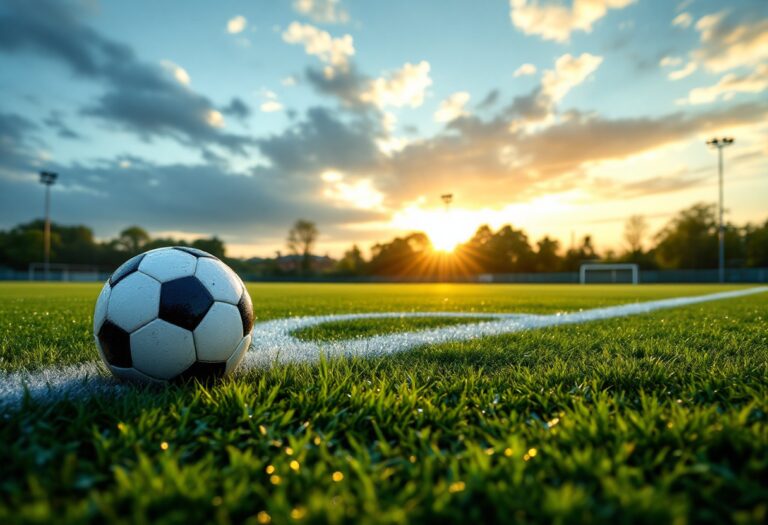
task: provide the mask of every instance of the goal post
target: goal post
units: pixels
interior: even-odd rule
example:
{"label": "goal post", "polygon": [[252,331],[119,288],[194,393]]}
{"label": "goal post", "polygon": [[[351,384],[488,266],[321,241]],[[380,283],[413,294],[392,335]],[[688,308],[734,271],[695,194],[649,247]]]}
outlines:
{"label": "goal post", "polygon": [[580,284],[597,284],[608,283],[612,284],[621,283],[630,283],[636,285],[639,283],[639,265],[632,263],[585,263],[580,266],[579,279]]}

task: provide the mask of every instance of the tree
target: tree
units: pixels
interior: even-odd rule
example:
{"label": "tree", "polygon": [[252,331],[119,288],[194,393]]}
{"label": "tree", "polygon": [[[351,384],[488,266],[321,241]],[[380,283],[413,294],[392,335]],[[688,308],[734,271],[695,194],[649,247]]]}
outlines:
{"label": "tree", "polygon": [[361,275],[365,269],[365,261],[362,255],[362,252],[356,244],[344,253],[343,258],[338,261],[336,268],[337,273],[344,275]]}
{"label": "tree", "polygon": [[626,221],[624,229],[624,238],[631,254],[638,254],[642,252],[643,242],[648,230],[648,225],[643,215],[632,215]]}
{"label": "tree", "polygon": [[225,252],[225,246],[223,241],[216,236],[212,236],[214,237],[198,239],[192,242],[191,246],[209,253],[220,259],[224,259],[226,257]]}
{"label": "tree", "polygon": [[302,219],[298,219],[290,231],[287,240],[287,246],[293,254],[302,256],[302,269],[303,273],[308,273],[311,269],[311,253],[319,233],[319,232],[314,222],[309,221]]}
{"label": "tree", "polygon": [[558,254],[559,248],[559,242],[546,236],[537,241],[537,251],[535,257],[536,261],[535,266],[536,271],[541,272],[554,272],[558,270],[561,263],[561,258]]}
{"label": "tree", "polygon": [[118,243],[124,250],[130,254],[138,254],[146,243],[148,243],[151,239],[148,233],[143,228],[134,225],[127,228],[120,232],[118,239]]}
{"label": "tree", "polygon": [[747,266],[752,267],[768,267],[768,220],[761,226],[748,225],[745,229],[745,240],[746,262]]}
{"label": "tree", "polygon": [[716,210],[715,205],[700,203],[682,211],[672,219],[665,226],[656,236],[657,243],[656,254],[660,266],[669,268],[682,269],[693,269],[716,268],[718,264],[718,244]]}

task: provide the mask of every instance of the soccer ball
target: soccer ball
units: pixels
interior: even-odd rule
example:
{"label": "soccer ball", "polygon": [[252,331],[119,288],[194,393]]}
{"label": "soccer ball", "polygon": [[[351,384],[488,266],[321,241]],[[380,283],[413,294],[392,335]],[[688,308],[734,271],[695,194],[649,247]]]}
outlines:
{"label": "soccer ball", "polygon": [[144,382],[160,382],[195,378],[204,380],[228,374],[238,366],[250,344],[254,317],[251,299],[241,280],[229,267],[215,257],[201,250],[187,247],[173,247],[152,250],[132,258],[119,267],[105,284],[97,300],[94,315],[94,335],[100,356],[111,372],[119,378]]}

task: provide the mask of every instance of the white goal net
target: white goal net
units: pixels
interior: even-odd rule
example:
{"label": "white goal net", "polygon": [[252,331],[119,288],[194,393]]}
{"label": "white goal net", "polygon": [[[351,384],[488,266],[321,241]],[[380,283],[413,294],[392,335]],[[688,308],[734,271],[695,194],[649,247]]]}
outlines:
{"label": "white goal net", "polygon": [[590,264],[582,264],[580,268],[580,284],[614,284],[618,283],[631,284],[639,284],[639,268],[637,264],[626,263],[616,264],[602,264],[592,263]]}

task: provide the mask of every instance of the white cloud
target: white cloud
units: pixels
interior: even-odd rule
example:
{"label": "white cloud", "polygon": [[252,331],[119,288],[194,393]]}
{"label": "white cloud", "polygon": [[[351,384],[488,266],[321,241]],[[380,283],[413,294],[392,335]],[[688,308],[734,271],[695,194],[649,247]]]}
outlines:
{"label": "white cloud", "polygon": [[514,77],[533,75],[536,73],[537,69],[535,65],[529,63],[525,63],[515,70],[513,74]]}
{"label": "white cloud", "polygon": [[572,32],[578,30],[591,33],[593,23],[605,16],[609,9],[621,9],[631,4],[635,0],[574,0],[571,7],[559,4],[542,4],[535,0],[510,0],[510,17],[513,24],[527,34],[539,34],[543,39],[564,42],[568,40]]}
{"label": "white cloud", "polygon": [[291,75],[291,76],[286,77],[281,80],[281,84],[284,86],[289,87],[295,86],[297,82],[295,77]]}
{"label": "white cloud", "polygon": [[349,16],[346,10],[340,6],[340,0],[295,0],[293,4],[294,10],[303,15],[307,16],[315,22],[320,23],[345,23],[349,21]]}
{"label": "white cloud", "polygon": [[696,63],[691,61],[687,63],[684,67],[678,70],[672,71],[668,74],[668,79],[675,81],[680,80],[689,76],[696,71],[698,67]]}
{"label": "white cloud", "polygon": [[599,67],[604,58],[587,53],[583,53],[577,57],[566,54],[557,59],[554,70],[546,70],[542,77],[542,93],[547,96],[554,104],[559,101],[574,87],[580,84]]}
{"label": "white cloud", "polygon": [[270,113],[274,112],[281,111],[284,107],[282,103],[278,101],[278,97],[276,93],[270,90],[262,89],[259,93],[263,100],[259,107],[262,112],[266,113]]}
{"label": "white cloud", "polygon": [[237,15],[231,19],[227,22],[227,31],[232,34],[236,34],[242,32],[246,28],[247,24],[246,18],[241,15]]}
{"label": "white cloud", "polygon": [[317,57],[322,61],[336,67],[346,68],[350,57],[355,53],[352,35],[347,34],[339,38],[332,37],[329,33],[309,24],[303,24],[293,21],[282,35],[283,40],[290,44],[298,44],[303,45],[306,53]]}
{"label": "white cloud", "polygon": [[687,102],[691,104],[702,104],[714,102],[719,98],[727,100],[739,93],[759,93],[768,89],[768,64],[760,64],[754,71],[746,75],[738,76],[733,73],[725,74],[715,85],[696,88],[690,91],[688,97]]}
{"label": "white cloud", "polygon": [[672,21],[672,26],[677,26],[683,28],[688,28],[692,23],[692,16],[687,12],[682,12],[675,17]]}
{"label": "white cloud", "polygon": [[698,20],[695,27],[700,34],[701,47],[693,52],[692,56],[708,70],[714,72],[721,72],[741,66],[754,66],[768,59],[768,18],[758,18],[751,21],[736,23],[729,21],[727,13],[725,11],[705,16]]}
{"label": "white cloud", "polygon": [[223,116],[219,111],[215,110],[210,110],[206,113],[205,118],[206,122],[213,128],[222,128],[225,126],[225,122]]}
{"label": "white cloud", "polygon": [[426,61],[422,61],[417,64],[405,63],[402,68],[391,73],[387,76],[375,79],[369,85],[367,90],[359,96],[362,101],[374,104],[381,108],[388,106],[397,107],[409,106],[418,107],[422,105],[428,87],[433,83],[429,75],[431,65]]}
{"label": "white cloud", "polygon": [[188,73],[185,69],[169,60],[161,60],[161,66],[167,71],[180,83],[184,85],[189,85],[191,80],[191,79]]}
{"label": "white cloud", "polygon": [[260,106],[260,110],[263,112],[268,113],[280,111],[283,109],[283,105],[279,102],[274,100],[270,100],[263,102]]}
{"label": "white cloud", "polygon": [[681,64],[683,60],[679,57],[665,56],[660,61],[660,67],[670,67],[677,66]]}
{"label": "white cloud", "polygon": [[369,210],[381,210],[385,198],[384,194],[375,187],[371,179],[365,178],[352,182],[346,182],[346,175],[336,170],[327,170],[320,175],[321,180],[325,183],[324,196],[345,205],[350,205],[355,208]]}
{"label": "white cloud", "polygon": [[434,116],[435,121],[443,123],[452,121],[459,117],[469,115],[465,107],[470,98],[470,94],[467,92],[456,92],[451,95],[440,103],[440,105]]}

